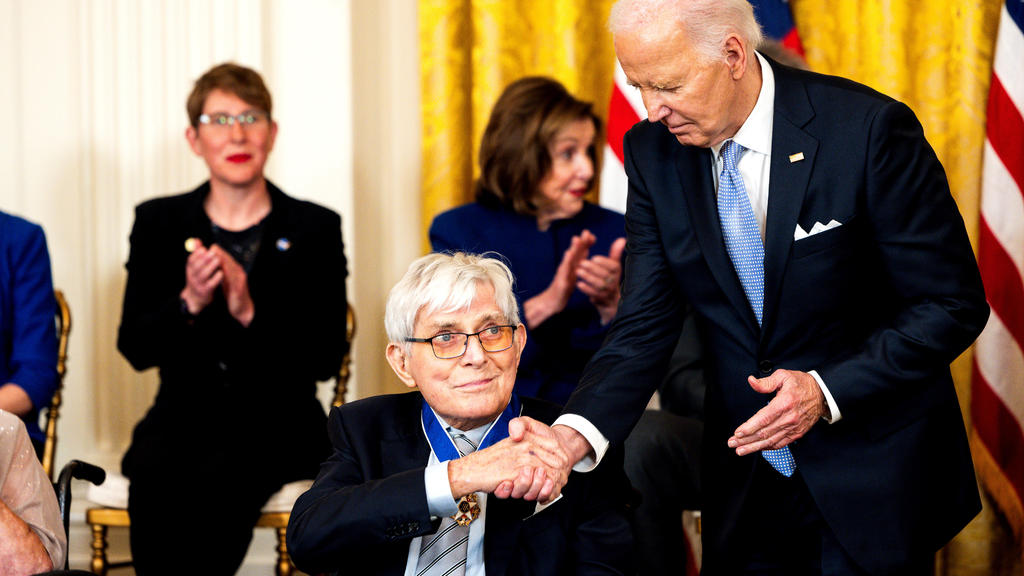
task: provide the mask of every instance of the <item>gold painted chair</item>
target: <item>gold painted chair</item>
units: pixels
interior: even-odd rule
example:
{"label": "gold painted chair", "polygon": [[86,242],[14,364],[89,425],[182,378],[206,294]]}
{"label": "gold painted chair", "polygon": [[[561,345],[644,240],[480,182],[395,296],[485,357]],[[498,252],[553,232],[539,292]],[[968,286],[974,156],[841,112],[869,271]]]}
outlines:
{"label": "gold painted chair", "polygon": [[43,455],[41,461],[44,470],[53,482],[54,480],[54,461],[57,438],[56,428],[62,402],[62,392],[65,373],[69,338],[72,324],[70,309],[62,291],[56,289],[54,293],[57,306],[55,316],[58,341],[57,371],[58,377],[57,387],[46,410],[45,423],[45,438]]}
{"label": "gold painted chair", "polygon": [[[276,576],[291,576],[294,570],[286,544],[286,531],[291,509],[296,499],[312,485],[312,479],[288,483],[268,499],[256,524],[257,528],[271,528],[275,530],[277,539],[275,572]],[[107,533],[109,527],[131,527],[127,508],[127,483],[117,490],[116,506],[93,507],[86,510],[86,520],[93,534],[91,570],[101,576],[106,575],[108,570],[130,566],[131,560],[110,562],[107,557]],[[333,406],[344,405],[351,364],[351,349],[344,357],[338,374],[335,378],[335,386]],[[355,313],[349,303],[346,322],[346,338],[351,347],[356,329]],[[124,481],[123,477],[108,474],[108,481],[112,479]]]}

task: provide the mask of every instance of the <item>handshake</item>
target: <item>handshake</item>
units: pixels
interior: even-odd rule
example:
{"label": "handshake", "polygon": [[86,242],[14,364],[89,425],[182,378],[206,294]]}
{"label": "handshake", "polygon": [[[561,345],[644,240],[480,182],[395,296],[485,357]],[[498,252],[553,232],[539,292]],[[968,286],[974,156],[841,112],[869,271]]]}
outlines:
{"label": "handshake", "polygon": [[524,415],[509,422],[509,437],[487,448],[447,462],[453,498],[457,499],[474,492],[492,493],[499,498],[517,498],[545,504],[556,500],[567,481],[573,465],[592,451],[588,442],[579,432],[567,426],[557,425],[551,427]]}

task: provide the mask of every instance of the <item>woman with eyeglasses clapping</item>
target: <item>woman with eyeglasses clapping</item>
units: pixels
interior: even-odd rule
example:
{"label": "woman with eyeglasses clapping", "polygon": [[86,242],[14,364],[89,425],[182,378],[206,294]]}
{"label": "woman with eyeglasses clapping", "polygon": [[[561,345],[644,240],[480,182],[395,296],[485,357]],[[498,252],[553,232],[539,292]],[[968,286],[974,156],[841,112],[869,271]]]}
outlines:
{"label": "woman with eyeglasses clapping", "polygon": [[[265,177],[264,168],[277,134],[270,94],[258,72],[229,62],[212,68],[197,80],[186,104],[190,122],[185,135],[191,150],[207,164],[210,178],[190,192],[146,201],[136,208],[118,348],[136,370],[159,368],[160,388],[152,407],[134,430],[132,443],[121,465],[130,482],[131,547],[136,574],[194,574],[198,557],[204,574],[233,574],[244,558],[255,523],[267,498],[287,482],[316,476],[319,464],[329,453],[325,414],[316,396],[316,382],[337,374],[345,351],[346,267],[339,215],[327,208],[289,197]],[[173,542],[188,541],[188,554],[169,554]]]}

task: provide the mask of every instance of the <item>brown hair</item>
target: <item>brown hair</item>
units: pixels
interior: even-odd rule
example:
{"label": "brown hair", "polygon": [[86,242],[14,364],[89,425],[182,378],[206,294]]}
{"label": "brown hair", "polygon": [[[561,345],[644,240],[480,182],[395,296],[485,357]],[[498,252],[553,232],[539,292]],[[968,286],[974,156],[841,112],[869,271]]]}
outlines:
{"label": "brown hair", "polygon": [[[521,214],[536,214],[536,209],[531,200],[552,165],[552,158],[548,147],[559,131],[574,122],[583,119],[591,119],[598,133],[601,128],[601,121],[593,112],[591,103],[576,100],[558,81],[544,77],[525,77],[508,85],[494,106],[482,139],[479,154],[480,175],[475,184],[476,201],[486,205],[508,207]],[[592,145],[588,152],[597,174],[598,168],[596,151]]]}
{"label": "brown hair", "polygon": [[233,94],[254,107],[267,113],[269,119],[273,108],[271,95],[259,73],[249,68],[228,62],[216,66],[207,71],[196,81],[192,91],[188,97],[186,107],[192,128],[198,128],[199,120],[206,98],[215,90],[219,90]]}

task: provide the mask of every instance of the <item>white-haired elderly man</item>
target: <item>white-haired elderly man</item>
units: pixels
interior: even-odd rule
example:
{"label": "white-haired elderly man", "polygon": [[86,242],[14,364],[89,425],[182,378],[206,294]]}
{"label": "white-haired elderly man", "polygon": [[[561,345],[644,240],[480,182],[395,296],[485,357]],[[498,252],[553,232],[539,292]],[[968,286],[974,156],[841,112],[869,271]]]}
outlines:
{"label": "white-haired elderly man", "polygon": [[429,255],[416,260],[390,294],[386,307],[387,360],[403,383],[417,392],[371,397],[332,410],[328,429],[334,450],[311,489],[296,502],[288,529],[288,546],[297,567],[312,573],[340,570],[354,574],[396,575],[473,574],[618,574],[631,572],[632,537],[624,508],[630,489],[621,468],[621,452],[600,473],[571,476],[559,499],[545,506],[526,500],[489,498],[496,487],[524,470],[542,470],[555,454],[507,439],[509,421],[523,414],[550,424],[559,413],[557,406],[513,394],[516,372],[526,336],[512,289],[513,275],[500,260],[462,253]]}

